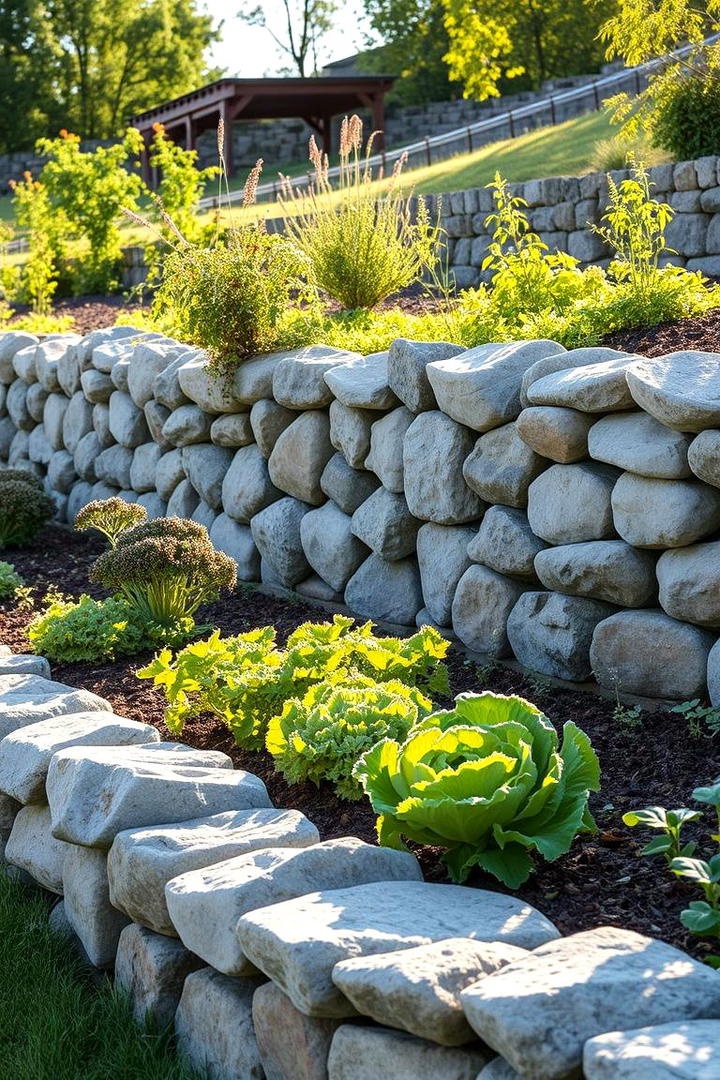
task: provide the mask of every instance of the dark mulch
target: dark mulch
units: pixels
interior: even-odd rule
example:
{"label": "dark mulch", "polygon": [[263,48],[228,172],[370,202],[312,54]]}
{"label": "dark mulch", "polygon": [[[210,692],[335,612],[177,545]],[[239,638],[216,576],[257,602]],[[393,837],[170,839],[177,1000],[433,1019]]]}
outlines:
{"label": "dark mulch", "polygon": [[720,353],[720,308],[697,317],[647,328],[617,331],[605,338],[601,344],[611,347],[648,356],[657,356],[681,350],[696,350]]}
{"label": "dark mulch", "polygon": [[[652,934],[703,956],[703,945],[685,933],[677,917],[694,892],[682,883],[669,878],[659,861],[637,858],[643,838],[622,826],[621,814],[629,809],[656,803],[672,807],[687,804],[694,786],[711,781],[720,770],[718,743],[691,737],[684,719],[666,712],[647,713],[638,727],[627,730],[613,718],[613,703],[597,696],[539,684],[510,669],[481,670],[458,648],[452,647],[449,660],[453,692],[490,688],[503,693],[520,693],[539,704],[558,727],[571,718],[590,734],[603,768],[603,791],[591,801],[600,829],[599,834],[578,839],[569,854],[552,864],[538,863],[537,873],[519,894],[542,910],[566,933],[612,923]],[[207,716],[188,724],[182,738],[194,746],[220,749],[264,779],[276,806],[300,808],[316,823],[324,839],[349,834],[374,841],[374,817],[367,804],[340,801],[327,785],[317,789],[311,784],[289,786],[273,769],[269,755],[240,750],[220,722]],[[2,553],[40,593],[50,585],[75,595],[88,590],[88,568],[101,547],[98,541],[53,526],[31,549]],[[109,664],[87,663],[54,665],[54,678],[92,690],[109,699],[118,713],[155,725],[165,736],[162,695],[133,674],[146,657]],[[275,625],[281,640],[302,621],[329,617],[305,601],[265,595],[256,588],[246,587],[203,611],[203,619],[231,634],[268,624]],[[13,602],[0,603],[0,640],[19,651],[28,648],[24,630],[30,614]],[[448,880],[436,849],[426,848],[418,851],[427,878],[436,881]],[[496,881],[477,874],[469,884],[497,889]]]}

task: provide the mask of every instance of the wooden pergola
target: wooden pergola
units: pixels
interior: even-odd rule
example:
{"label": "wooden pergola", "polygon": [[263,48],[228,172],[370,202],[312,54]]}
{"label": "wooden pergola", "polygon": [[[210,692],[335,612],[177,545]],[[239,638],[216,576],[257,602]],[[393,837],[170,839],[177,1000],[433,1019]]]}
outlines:
{"label": "wooden pergola", "polygon": [[[356,76],[342,77],[323,76],[311,78],[274,78],[252,79],[224,78],[132,117],[130,123],[141,131],[144,138],[143,169],[149,179],[148,147],[153,135],[153,125],[160,123],[179,142],[187,148],[194,148],[198,135],[207,129],[216,128],[222,118],[224,126],[224,153],[228,175],[234,174],[232,127],[235,121],[281,118],[302,118],[320,136],[324,150],[329,153],[331,146],[331,124],[333,117],[362,109],[371,110],[373,130],[382,132],[384,125],[384,98],[396,79],[392,76]],[[376,146],[382,148],[382,134]]]}

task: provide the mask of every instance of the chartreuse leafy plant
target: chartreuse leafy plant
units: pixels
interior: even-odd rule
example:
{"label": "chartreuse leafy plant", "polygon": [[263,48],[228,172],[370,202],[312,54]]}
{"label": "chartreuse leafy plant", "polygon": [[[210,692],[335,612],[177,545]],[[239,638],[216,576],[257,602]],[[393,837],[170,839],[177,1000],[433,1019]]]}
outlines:
{"label": "chartreuse leafy plant", "polygon": [[403,743],[386,738],[358,760],[354,772],[378,814],[378,834],[381,845],[403,848],[402,838],[447,849],[444,859],[454,880],[462,883],[476,865],[514,889],[523,883],[532,872],[532,851],[551,861],[568,851],[576,835],[596,828],[588,807],[589,792],[600,789],[600,766],[589,739],[572,721],[564,724],[562,745],[553,726],[536,707],[522,698],[488,693],[459,695],[452,710],[434,713],[413,728]]}
{"label": "chartreuse leafy plant", "polygon": [[[693,800],[715,809],[715,827],[710,837],[719,850],[705,859],[694,857],[698,846],[694,841],[682,842],[681,833],[684,824],[702,819],[702,812],[683,808],[670,811],[656,806],[623,814],[623,822],[630,827],[641,825],[658,830],[661,834],[642,849],[641,855],[662,855],[674,875],[694,883],[701,891],[704,899],[692,901],[679,917],[684,927],[697,936],[720,940],[720,776],[713,784],[696,788],[693,792]],[[706,958],[708,964],[720,970],[720,953]]]}
{"label": "chartreuse leafy plant", "polygon": [[192,617],[200,606],[217,598],[222,590],[234,588],[237,579],[235,560],[215,549],[204,526],[190,520],[178,518],[164,518],[139,524],[116,537],[115,545],[101,555],[92,567],[91,580],[125,597],[144,621],[174,630],[184,626],[189,633],[193,626]]}
{"label": "chartreuse leafy plant", "polygon": [[0,549],[9,546],[24,546],[30,543],[53,515],[53,503],[34,479],[28,480],[8,478],[9,469],[6,473],[0,472]]}
{"label": "chartreuse leafy plant", "polygon": [[240,746],[262,748],[271,718],[281,714],[286,701],[303,696],[313,685],[332,679],[334,685],[351,684],[360,676],[379,682],[397,680],[424,693],[448,693],[447,671],[442,663],[450,644],[435,630],[426,626],[408,639],[375,637],[370,623],[357,627],[352,619],[337,615],[331,622],[302,624],[289,636],[285,650],[276,648],[274,628],[267,627],[224,639],[217,630],[208,640],[189,645],[175,656],[166,648],[153,662],[136,673],[141,678],[150,678],[164,690],[167,699],[166,722],[174,733],[182,732],[185,721],[209,710],[226,722]]}
{"label": "chartreuse leafy plant", "polygon": [[8,562],[0,561],[0,599],[5,599],[14,595],[17,589],[22,587],[24,584],[22,577],[16,572],[14,566]]}
{"label": "chartreuse leafy plant", "polygon": [[74,528],[79,531],[95,529],[107,538],[111,547],[115,547],[120,536],[132,528],[145,522],[148,516],[146,508],[138,504],[130,503],[118,497],[113,497],[106,500],[98,500],[88,503],[77,512]]}
{"label": "chartreuse leafy plant", "polygon": [[384,738],[404,739],[412,726],[432,711],[432,702],[415,688],[396,680],[378,683],[371,679],[358,677],[355,681],[338,685],[331,679],[311,687],[302,699],[295,698],[286,703],[281,715],[271,718],[265,747],[273,756],[276,768],[292,783],[311,780],[317,784],[324,780],[334,783],[338,795],[348,799],[359,799],[363,790],[351,772],[360,755]]}

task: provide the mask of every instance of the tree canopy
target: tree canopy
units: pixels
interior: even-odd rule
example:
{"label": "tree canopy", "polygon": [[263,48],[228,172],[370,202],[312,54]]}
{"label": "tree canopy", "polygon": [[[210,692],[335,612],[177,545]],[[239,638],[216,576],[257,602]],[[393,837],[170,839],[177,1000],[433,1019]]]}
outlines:
{"label": "tree canopy", "polygon": [[23,149],[31,145],[36,137],[55,133],[59,127],[72,129],[84,138],[110,138],[122,133],[129,115],[188,91],[217,76],[218,72],[208,69],[205,58],[208,47],[218,37],[210,16],[200,11],[195,0],[18,0],[0,0],[0,93],[0,99],[0,151]]}

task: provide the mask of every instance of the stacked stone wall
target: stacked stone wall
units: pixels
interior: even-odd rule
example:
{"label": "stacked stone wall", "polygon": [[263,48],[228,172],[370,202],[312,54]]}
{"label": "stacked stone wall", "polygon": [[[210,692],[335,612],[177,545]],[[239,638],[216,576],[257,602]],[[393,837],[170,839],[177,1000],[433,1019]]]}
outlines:
{"label": "stacked stone wall", "polygon": [[405,626],[433,623],[488,659],[512,658],[547,677],[583,682],[593,677],[607,690],[680,701],[708,695],[720,705],[720,356],[689,351],[651,360],[600,347],[567,351],[553,341],[492,344],[469,350],[447,343],[394,342],[389,352],[363,357],[324,346],[250,359],[223,381],[212,375],[203,352],[159,336],[119,326],[80,338],[69,334],[40,341],[25,333],[0,336],[0,462],[38,472],[55,502],[59,520],[71,523],[84,503],[114,495],[143,504],[151,516],[180,515],[206,524],[215,545],[236,558],[240,580],[277,586],[348,608],[361,617]]}

